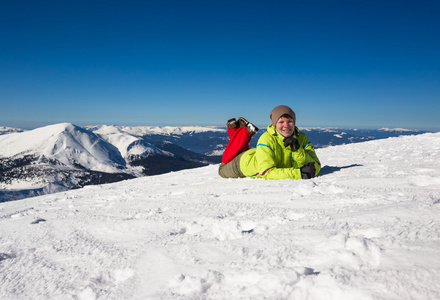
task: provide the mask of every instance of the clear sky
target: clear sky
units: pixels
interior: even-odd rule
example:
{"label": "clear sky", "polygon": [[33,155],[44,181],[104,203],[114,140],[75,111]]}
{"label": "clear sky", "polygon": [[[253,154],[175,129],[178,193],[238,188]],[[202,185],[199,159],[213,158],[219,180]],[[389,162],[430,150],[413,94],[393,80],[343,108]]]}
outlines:
{"label": "clear sky", "polygon": [[0,126],[28,128],[67,121],[79,125],[111,124],[120,125],[206,125],[223,126],[229,118],[243,116],[260,127],[269,124],[269,112],[278,104],[290,105],[297,114],[297,125],[370,128],[397,127],[440,131],[440,1],[343,0],[229,1],[167,1],[118,1],[70,0],[58,1],[3,0],[0,12]]}

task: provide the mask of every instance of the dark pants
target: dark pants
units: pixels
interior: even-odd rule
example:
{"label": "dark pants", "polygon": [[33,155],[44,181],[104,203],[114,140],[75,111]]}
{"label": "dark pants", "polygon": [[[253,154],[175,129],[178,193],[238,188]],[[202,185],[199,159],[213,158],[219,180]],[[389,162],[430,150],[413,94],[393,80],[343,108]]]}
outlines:
{"label": "dark pants", "polygon": [[244,152],[237,156],[231,161],[227,164],[223,163],[220,164],[218,172],[221,177],[226,178],[245,178],[246,176],[241,172],[240,167],[240,159]]}

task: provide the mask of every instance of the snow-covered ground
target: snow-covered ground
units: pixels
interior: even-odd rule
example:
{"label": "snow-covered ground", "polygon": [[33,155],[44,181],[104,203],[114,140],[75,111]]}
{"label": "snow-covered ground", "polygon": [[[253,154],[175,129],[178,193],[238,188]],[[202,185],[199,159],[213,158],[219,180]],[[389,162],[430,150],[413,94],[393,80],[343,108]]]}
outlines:
{"label": "snow-covered ground", "polygon": [[311,180],[293,180],[270,181],[251,179],[223,179],[218,176],[216,165],[195,169],[75,190],[0,204],[0,299],[440,299],[440,132],[317,149],[323,168],[321,175]]}

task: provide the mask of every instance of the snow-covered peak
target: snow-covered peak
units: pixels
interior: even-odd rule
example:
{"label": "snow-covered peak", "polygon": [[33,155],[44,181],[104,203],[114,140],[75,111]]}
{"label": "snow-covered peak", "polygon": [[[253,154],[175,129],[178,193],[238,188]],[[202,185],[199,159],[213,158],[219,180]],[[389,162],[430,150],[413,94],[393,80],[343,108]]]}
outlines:
{"label": "snow-covered peak", "polygon": [[0,126],[0,135],[5,134],[7,134],[17,132],[23,132],[24,130],[17,128],[2,126]]}
{"label": "snow-covered peak", "polygon": [[111,125],[99,125],[95,126],[87,126],[86,128],[98,134],[108,134],[117,133],[121,133],[121,130],[119,126]]}
{"label": "snow-covered peak", "polygon": [[145,157],[154,154],[171,156],[172,154],[157,148],[157,147],[145,141],[141,138],[130,133],[117,126],[100,125],[101,126],[91,127],[88,128],[113,145],[117,147],[121,154],[125,158],[129,158],[130,156]]}
{"label": "snow-covered peak", "polygon": [[417,133],[417,130],[413,130],[401,128],[382,128],[378,129],[379,131],[394,132],[403,132],[416,131]]}
{"label": "snow-covered peak", "polygon": [[135,126],[137,127],[120,126],[121,130],[138,136],[158,134],[163,135],[181,135],[187,133],[193,133],[212,132],[210,131],[217,132],[226,132],[225,128],[214,127],[192,126],[175,127],[171,126]]}
{"label": "snow-covered peak", "polygon": [[332,133],[340,133],[342,129],[341,128],[331,127],[298,127],[299,130],[303,132],[309,132],[314,131]]}
{"label": "snow-covered peak", "polygon": [[13,133],[0,136],[0,157],[17,157],[27,155],[33,155],[56,159],[68,166],[76,166],[80,165],[86,169],[111,173],[118,172],[125,167],[125,161],[115,146],[108,143],[93,133],[83,128],[70,123],[59,123],[20,133]]}
{"label": "snow-covered peak", "polygon": [[350,128],[330,127],[299,127],[300,130],[304,132],[309,131],[313,131],[334,132],[340,132],[341,130],[362,131],[370,131],[374,130],[388,132],[418,132],[420,131],[416,130],[401,128],[390,128],[370,129],[364,129]]}

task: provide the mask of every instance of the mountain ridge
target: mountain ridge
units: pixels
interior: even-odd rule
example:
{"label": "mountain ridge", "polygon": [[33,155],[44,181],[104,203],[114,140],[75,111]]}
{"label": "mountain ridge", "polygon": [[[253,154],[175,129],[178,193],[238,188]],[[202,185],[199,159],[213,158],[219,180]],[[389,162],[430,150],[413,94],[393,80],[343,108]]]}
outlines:
{"label": "mountain ridge", "polygon": [[[95,127],[91,130],[68,123],[59,123],[21,132],[8,129],[8,134],[0,135],[0,202],[83,187],[87,185],[107,183],[149,175],[156,175],[178,170],[194,168],[218,162],[218,159],[202,155],[183,148],[176,145],[173,147],[157,141],[151,143],[147,140],[124,131],[119,128],[105,125]],[[155,145],[161,145],[162,149]]]}

